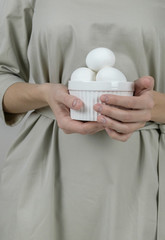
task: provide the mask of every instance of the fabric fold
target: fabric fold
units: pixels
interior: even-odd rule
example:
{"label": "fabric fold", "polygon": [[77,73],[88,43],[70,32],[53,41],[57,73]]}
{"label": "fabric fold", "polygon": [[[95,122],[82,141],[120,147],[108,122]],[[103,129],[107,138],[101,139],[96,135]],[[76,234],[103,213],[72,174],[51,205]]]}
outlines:
{"label": "fabric fold", "polygon": [[160,124],[159,127],[160,131],[159,150],[158,169],[159,183],[158,202],[158,219],[157,236],[157,240],[164,240],[165,238],[165,232],[164,228],[165,224],[165,126],[164,124]]}

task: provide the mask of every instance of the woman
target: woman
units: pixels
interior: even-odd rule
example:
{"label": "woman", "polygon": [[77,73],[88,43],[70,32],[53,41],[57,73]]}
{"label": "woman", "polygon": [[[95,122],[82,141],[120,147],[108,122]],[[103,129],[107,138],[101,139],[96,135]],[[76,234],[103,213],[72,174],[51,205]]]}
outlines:
{"label": "woman", "polygon": [[[165,223],[164,204],[165,165],[164,161],[165,131],[165,86],[164,81],[165,73],[164,66],[165,54],[164,16],[163,11],[164,3],[156,0],[148,1],[90,0],[86,1],[20,0],[0,0],[1,13],[0,28],[0,79],[1,115],[7,125],[13,125],[19,122],[27,111],[35,109],[24,125],[18,138],[11,148],[3,166],[0,185],[0,232],[2,240],[47,240],[101,240],[106,239],[121,240],[165,240],[165,233],[163,229]],[[77,68],[83,66],[85,57],[90,50],[99,46],[107,47],[114,51],[117,58],[116,67],[124,73],[129,81],[135,81],[135,97],[124,97],[108,95],[101,97],[102,103],[94,106],[95,110],[101,113],[97,122],[83,122],[71,120],[69,113],[69,108],[80,109],[83,104],[80,100],[68,94],[67,83],[73,71]]]}

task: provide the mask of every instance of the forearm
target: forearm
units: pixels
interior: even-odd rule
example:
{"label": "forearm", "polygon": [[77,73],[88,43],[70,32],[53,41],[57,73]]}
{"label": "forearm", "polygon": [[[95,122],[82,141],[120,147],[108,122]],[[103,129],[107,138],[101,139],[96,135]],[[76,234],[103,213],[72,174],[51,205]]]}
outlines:
{"label": "forearm", "polygon": [[26,112],[30,110],[36,109],[47,106],[47,102],[45,100],[45,90],[46,84],[40,84],[42,85],[37,84],[23,83],[15,83],[9,87],[5,93],[3,100],[3,107],[5,112],[14,113],[21,113]]}
{"label": "forearm", "polygon": [[151,121],[153,121],[161,123],[165,123],[165,94],[154,91],[153,90],[153,95],[155,104],[153,109],[152,112],[151,117]]}

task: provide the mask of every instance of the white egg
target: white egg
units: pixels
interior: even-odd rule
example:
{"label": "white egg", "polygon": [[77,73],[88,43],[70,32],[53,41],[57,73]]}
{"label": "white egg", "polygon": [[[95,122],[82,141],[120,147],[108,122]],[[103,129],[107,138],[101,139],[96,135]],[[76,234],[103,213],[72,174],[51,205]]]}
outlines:
{"label": "white egg", "polygon": [[102,68],[106,66],[113,66],[115,63],[115,56],[113,52],[110,49],[102,47],[98,47],[100,48],[96,48],[89,52],[86,58],[86,63],[87,67],[97,72],[98,71]]}
{"label": "white egg", "polygon": [[71,77],[71,81],[79,81],[83,82],[94,81],[96,80],[96,73],[94,72],[90,69],[85,67],[82,67],[77,69],[72,73]]}
{"label": "white egg", "polygon": [[97,73],[96,77],[96,81],[99,81],[110,82],[108,81],[112,82],[110,81],[126,82],[127,80],[125,76],[122,72],[117,69],[113,67],[106,67],[102,69]]}

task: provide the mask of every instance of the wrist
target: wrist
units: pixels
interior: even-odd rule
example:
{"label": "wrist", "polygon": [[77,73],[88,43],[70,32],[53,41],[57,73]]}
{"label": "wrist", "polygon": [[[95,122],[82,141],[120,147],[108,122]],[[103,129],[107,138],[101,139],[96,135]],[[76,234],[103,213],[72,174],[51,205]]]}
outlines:
{"label": "wrist", "polygon": [[151,121],[162,123],[165,123],[165,94],[159,92],[153,91],[153,95],[154,103],[155,103],[153,108],[151,112]]}
{"label": "wrist", "polygon": [[41,93],[39,93],[41,97],[41,100],[46,107],[48,104],[48,99],[51,86],[51,83],[44,83],[40,85],[39,86],[39,92]]}

